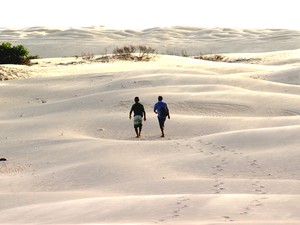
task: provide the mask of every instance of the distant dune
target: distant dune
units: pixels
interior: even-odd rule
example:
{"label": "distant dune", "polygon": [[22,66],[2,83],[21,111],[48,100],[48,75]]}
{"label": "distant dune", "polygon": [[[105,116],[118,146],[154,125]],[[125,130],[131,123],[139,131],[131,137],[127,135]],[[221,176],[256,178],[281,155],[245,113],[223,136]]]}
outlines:
{"label": "distant dune", "polygon": [[273,29],[240,29],[218,28],[177,27],[158,28],[154,28],[142,30],[117,30],[105,28],[106,27],[92,27],[61,29],[48,28],[44,27],[34,27],[26,28],[21,30],[5,29],[0,30],[0,39],[3,43],[7,41],[16,44],[22,44],[26,46],[33,55],[38,55],[41,57],[59,57],[80,55],[83,53],[90,53],[97,54],[110,53],[116,46],[131,45],[146,45],[155,48],[160,54],[172,54],[181,55],[185,53],[189,55],[209,54],[234,52],[241,53],[288,50],[300,48],[300,31],[293,30]]}

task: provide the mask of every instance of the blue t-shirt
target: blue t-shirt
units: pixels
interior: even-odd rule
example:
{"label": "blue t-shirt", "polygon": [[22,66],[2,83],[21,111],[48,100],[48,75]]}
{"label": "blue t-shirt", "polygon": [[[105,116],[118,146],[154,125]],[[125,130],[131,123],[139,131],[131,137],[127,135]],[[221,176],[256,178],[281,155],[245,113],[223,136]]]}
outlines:
{"label": "blue t-shirt", "polygon": [[157,111],[159,119],[160,118],[166,118],[166,116],[162,116],[160,111],[161,107],[163,107],[167,109],[168,109],[168,107],[166,103],[162,101],[158,101],[154,106],[154,111]]}

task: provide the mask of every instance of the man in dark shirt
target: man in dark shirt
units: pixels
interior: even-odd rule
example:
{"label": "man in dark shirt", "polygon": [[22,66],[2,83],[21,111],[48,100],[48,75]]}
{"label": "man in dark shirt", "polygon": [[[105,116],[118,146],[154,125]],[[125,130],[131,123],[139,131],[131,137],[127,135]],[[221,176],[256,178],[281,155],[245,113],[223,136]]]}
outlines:
{"label": "man in dark shirt", "polygon": [[129,113],[129,119],[133,118],[132,117],[131,115],[133,111],[134,113],[134,128],[136,133],[136,137],[139,138],[141,136],[142,126],[142,121],[143,117],[145,122],[146,120],[146,113],[144,109],[144,106],[140,103],[139,102],[139,97],[135,97],[134,102],[135,100],[135,104],[133,104]]}

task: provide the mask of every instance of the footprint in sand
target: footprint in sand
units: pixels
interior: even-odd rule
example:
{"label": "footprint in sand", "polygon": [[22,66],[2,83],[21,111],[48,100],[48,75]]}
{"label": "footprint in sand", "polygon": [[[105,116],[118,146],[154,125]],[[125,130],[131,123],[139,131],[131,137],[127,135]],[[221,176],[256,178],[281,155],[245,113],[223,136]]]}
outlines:
{"label": "footprint in sand", "polygon": [[262,200],[262,198],[260,199],[255,199],[250,202],[249,205],[244,208],[240,214],[241,215],[246,215],[252,213],[250,212],[255,210],[255,208],[260,207],[262,207],[264,204],[259,200]]}
{"label": "footprint in sand", "polygon": [[172,211],[171,215],[165,218],[163,218],[159,219],[156,223],[168,222],[168,220],[175,219],[179,217],[184,209],[189,207],[187,203],[190,199],[188,197],[184,196],[181,196],[177,198],[175,205],[175,209]]}
{"label": "footprint in sand", "polygon": [[228,164],[227,159],[226,157],[223,157],[221,161],[221,162],[223,165],[227,165]]}
{"label": "footprint in sand", "polygon": [[223,191],[227,189],[224,187],[224,182],[220,181],[218,177],[216,180],[215,178],[215,184],[213,185],[213,189],[215,194],[219,194]]}
{"label": "footprint in sand", "polygon": [[[208,143],[200,142],[207,145],[211,145],[216,151],[218,150],[219,154],[215,154],[217,153],[212,151],[208,152],[211,156],[215,156],[216,161],[221,163],[216,163],[216,165],[211,167],[213,171],[212,172],[213,177],[214,175],[215,181],[212,188],[215,194],[220,194],[225,190],[224,184],[221,180],[222,176],[222,172],[224,171],[225,167],[229,162],[227,158],[224,154],[230,153],[231,154],[240,157],[241,162],[244,162],[244,166],[248,167],[251,173],[255,176],[259,172],[261,168],[259,164],[258,160],[252,158],[246,155],[242,152],[237,151],[233,149],[227,149],[225,145],[218,146],[210,142]],[[263,198],[261,197],[256,199],[255,199],[250,202],[241,210],[240,215],[245,215],[249,214],[253,211],[258,207],[262,207],[264,205],[262,202]],[[259,196],[267,194],[266,189],[265,191],[265,186],[260,183],[261,182],[257,180],[252,183],[252,191],[256,193]],[[226,219],[226,221],[235,221],[231,217],[227,216],[223,216],[223,219]]]}
{"label": "footprint in sand", "polygon": [[265,190],[265,186],[261,185],[260,182],[261,181],[256,181],[256,182],[252,184],[253,190],[254,192],[262,194],[267,194],[267,192]]}
{"label": "footprint in sand", "polygon": [[185,196],[180,196],[179,198],[178,196],[178,201],[176,203],[176,208],[173,212],[172,218],[175,218],[180,216],[180,214],[184,208],[186,208],[189,206],[185,203],[188,202],[190,199]]}
{"label": "footprint in sand", "polygon": [[223,220],[224,219],[227,221],[231,222],[236,221],[230,218],[232,217],[228,216],[223,216]]}
{"label": "footprint in sand", "polygon": [[32,166],[29,164],[14,165],[6,163],[6,161],[2,161],[4,162],[0,164],[0,174],[6,174],[17,173],[21,173],[23,172],[28,168]]}

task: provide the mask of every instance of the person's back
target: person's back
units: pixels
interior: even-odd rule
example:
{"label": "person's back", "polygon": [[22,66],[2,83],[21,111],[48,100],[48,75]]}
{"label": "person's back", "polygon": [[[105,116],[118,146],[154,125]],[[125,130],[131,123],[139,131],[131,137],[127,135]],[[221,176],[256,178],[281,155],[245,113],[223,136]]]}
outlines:
{"label": "person's back", "polygon": [[161,96],[158,97],[158,101],[154,106],[154,111],[157,115],[157,116],[159,123],[160,128],[162,133],[161,137],[163,137],[165,136],[164,131],[164,126],[166,118],[170,119],[170,116],[168,107],[166,103],[162,101],[163,99],[163,97]]}
{"label": "person's back", "polygon": [[166,103],[162,101],[159,101],[155,104],[154,109],[155,110],[157,110],[157,116],[160,118],[166,118],[168,115],[168,113],[165,113],[162,109],[166,110],[167,112],[168,108],[168,107]]}
{"label": "person's back", "polygon": [[144,115],[144,107],[141,103],[137,102],[136,103],[132,105],[132,111],[134,112],[134,116],[140,115],[142,118]]}
{"label": "person's back", "polygon": [[133,111],[134,115],[134,128],[137,136],[136,136],[137,138],[140,137],[142,129],[142,119],[144,116],[144,121],[146,121],[146,113],[143,105],[139,103],[139,97],[135,97],[135,104],[133,104],[129,113],[129,119],[131,119],[131,115]]}

